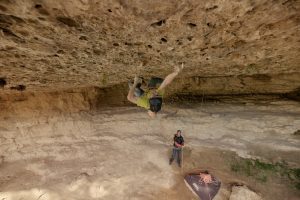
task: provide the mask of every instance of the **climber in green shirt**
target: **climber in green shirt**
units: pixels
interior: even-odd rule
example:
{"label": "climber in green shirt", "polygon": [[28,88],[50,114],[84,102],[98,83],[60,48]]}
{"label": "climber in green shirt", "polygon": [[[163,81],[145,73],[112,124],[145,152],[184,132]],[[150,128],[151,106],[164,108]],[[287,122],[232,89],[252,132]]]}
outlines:
{"label": "climber in green shirt", "polygon": [[[175,67],[174,72],[166,76],[164,80],[159,78],[152,78],[149,83],[148,86],[148,90],[144,91],[140,88],[141,84],[140,82],[139,84],[139,78],[136,76],[134,79],[134,83],[130,87],[127,97],[128,100],[133,103],[148,110],[148,114],[152,117],[155,117],[157,112],[161,110],[162,100],[164,94],[164,90],[167,85],[169,85],[182,70],[184,68],[182,63],[181,67],[177,66]],[[159,83],[160,85],[158,88],[156,87]]]}

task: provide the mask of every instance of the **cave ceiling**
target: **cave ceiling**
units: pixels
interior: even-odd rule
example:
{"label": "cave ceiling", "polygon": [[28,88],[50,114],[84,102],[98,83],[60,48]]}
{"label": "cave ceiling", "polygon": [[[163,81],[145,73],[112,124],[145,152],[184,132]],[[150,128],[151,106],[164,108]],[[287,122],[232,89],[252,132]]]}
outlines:
{"label": "cave ceiling", "polygon": [[253,76],[264,81],[262,85],[269,79],[276,77],[284,77],[283,85],[288,85],[287,90],[295,90],[300,85],[297,81],[300,76],[300,2],[293,0],[234,0],[230,1],[218,0],[211,1],[197,0],[109,0],[105,1],[101,0],[0,0],[0,87],[0,91],[21,90],[38,91],[64,89],[78,87],[108,87],[126,82],[136,74],[146,77],[157,76],[164,76],[183,61],[185,68],[180,78],[200,78],[249,77]]}

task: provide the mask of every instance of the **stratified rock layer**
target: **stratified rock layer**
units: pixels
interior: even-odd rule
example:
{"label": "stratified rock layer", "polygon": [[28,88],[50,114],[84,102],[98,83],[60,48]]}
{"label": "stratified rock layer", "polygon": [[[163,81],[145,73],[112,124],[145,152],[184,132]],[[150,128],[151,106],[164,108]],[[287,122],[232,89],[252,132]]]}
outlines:
{"label": "stratified rock layer", "polygon": [[[6,91],[16,90],[21,91],[54,90],[93,86],[102,87],[107,87],[126,82],[136,73],[148,78],[152,76],[164,76],[171,71],[174,65],[184,62],[186,67],[176,92],[180,93],[182,89],[194,93],[230,94],[251,93],[285,93],[297,90],[300,86],[300,58],[299,53],[300,41],[299,37],[300,7],[299,1],[289,0],[270,1],[266,0],[226,1],[218,0],[210,1],[188,0],[182,1],[170,0],[164,1],[113,0],[109,1],[69,0],[60,1],[40,0],[19,1],[15,0],[1,0],[0,8],[0,89]],[[197,87],[190,85],[190,79],[195,79]]]}

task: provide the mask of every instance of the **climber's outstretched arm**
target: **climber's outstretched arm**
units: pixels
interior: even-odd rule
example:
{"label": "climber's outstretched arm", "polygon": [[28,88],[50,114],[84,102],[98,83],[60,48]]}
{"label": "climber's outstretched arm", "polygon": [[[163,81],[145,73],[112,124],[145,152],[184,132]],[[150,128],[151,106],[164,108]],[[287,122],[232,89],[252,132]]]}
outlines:
{"label": "climber's outstretched arm", "polygon": [[174,68],[174,72],[165,77],[164,81],[162,83],[158,89],[158,90],[162,90],[174,80],[175,78],[182,70],[184,68],[183,64],[183,62],[181,66],[177,66]]}
{"label": "climber's outstretched arm", "polygon": [[138,79],[139,80],[137,76],[135,76],[134,81],[134,83],[130,89],[127,96],[127,99],[131,102],[135,104],[137,103],[137,99],[139,99],[134,95],[134,91],[138,83]]}

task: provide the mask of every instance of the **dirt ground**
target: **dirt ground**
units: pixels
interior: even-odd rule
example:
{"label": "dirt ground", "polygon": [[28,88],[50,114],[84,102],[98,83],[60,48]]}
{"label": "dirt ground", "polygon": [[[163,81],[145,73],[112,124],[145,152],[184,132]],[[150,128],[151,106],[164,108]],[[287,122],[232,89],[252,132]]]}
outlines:
{"label": "dirt ground", "polygon": [[[230,199],[231,185],[238,184],[243,184],[267,200],[296,200],[299,196],[299,191],[292,187],[287,180],[282,179],[275,180],[270,177],[264,182],[260,182],[253,177],[233,172],[231,166],[233,159],[248,158],[259,158],[265,161],[272,162],[285,160],[290,166],[299,168],[300,164],[299,156],[300,144],[298,136],[293,136],[294,132],[300,129],[299,104],[292,102],[275,102],[261,105],[221,104],[212,103],[203,105],[199,104],[180,106],[166,106],[157,119],[150,120],[143,110],[133,107],[113,107],[91,112],[82,112],[49,117],[9,119],[1,123],[0,152],[0,200],[59,200],[72,199],[76,200],[99,199],[112,200],[119,199],[130,200],[141,199],[149,200],[154,199],[197,200],[183,182],[184,173],[199,169],[207,169],[222,181],[221,189],[215,199],[220,200]],[[184,153],[183,169],[178,168],[175,164],[169,166],[168,159],[171,152],[172,138],[177,129],[182,129],[186,142]]]}

